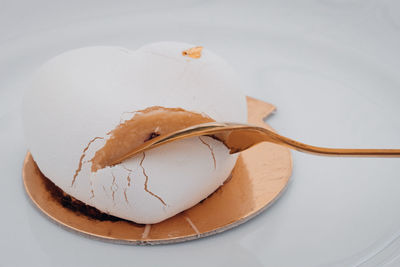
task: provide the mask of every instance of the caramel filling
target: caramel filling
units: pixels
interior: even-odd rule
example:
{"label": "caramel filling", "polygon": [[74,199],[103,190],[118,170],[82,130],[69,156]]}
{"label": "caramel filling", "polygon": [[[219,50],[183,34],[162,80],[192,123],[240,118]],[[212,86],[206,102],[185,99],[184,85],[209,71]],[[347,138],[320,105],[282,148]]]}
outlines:
{"label": "caramel filling", "polygon": [[171,133],[195,125],[214,121],[213,119],[205,115],[184,110],[180,108],[166,108],[157,106],[155,107],[151,107],[141,111],[136,112],[132,118],[122,123],[109,133],[110,137],[102,148],[97,151],[91,161],[92,163],[92,172],[96,172],[98,170],[111,165],[111,163],[133,150],[145,142],[157,136]]}

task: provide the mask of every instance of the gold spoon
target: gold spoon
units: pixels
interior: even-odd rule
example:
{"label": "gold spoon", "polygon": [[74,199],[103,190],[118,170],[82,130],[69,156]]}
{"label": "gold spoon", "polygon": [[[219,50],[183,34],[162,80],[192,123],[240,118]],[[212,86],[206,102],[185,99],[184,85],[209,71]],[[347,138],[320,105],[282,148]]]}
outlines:
{"label": "gold spoon", "polygon": [[212,122],[197,125],[164,135],[156,137],[144,143],[140,146],[116,160],[111,165],[117,164],[137,154],[164,144],[189,137],[204,136],[213,136],[225,144],[230,150],[231,154],[243,151],[261,142],[270,142],[303,152],[313,154],[325,156],[343,156],[366,157],[400,157],[400,149],[353,149],[331,148],[318,147],[305,144],[285,137],[265,128],[260,127],[247,124],[225,123]]}

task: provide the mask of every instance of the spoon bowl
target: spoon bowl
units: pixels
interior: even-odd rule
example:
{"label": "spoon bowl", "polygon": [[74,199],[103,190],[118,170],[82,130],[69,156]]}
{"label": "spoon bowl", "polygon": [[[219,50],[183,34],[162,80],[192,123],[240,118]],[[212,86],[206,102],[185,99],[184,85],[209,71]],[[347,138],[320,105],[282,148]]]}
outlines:
{"label": "spoon bowl", "polygon": [[276,133],[271,130],[261,127],[247,124],[210,122],[193,126],[167,134],[156,137],[146,142],[113,162],[111,165],[117,164],[135,155],[168,143],[190,137],[205,136],[210,136],[215,138],[224,143],[230,150],[231,154],[240,152],[249,148],[262,142],[271,142],[280,145],[302,152],[324,156],[341,156],[364,157],[400,157],[400,149],[355,149],[318,147],[302,143],[283,136]]}

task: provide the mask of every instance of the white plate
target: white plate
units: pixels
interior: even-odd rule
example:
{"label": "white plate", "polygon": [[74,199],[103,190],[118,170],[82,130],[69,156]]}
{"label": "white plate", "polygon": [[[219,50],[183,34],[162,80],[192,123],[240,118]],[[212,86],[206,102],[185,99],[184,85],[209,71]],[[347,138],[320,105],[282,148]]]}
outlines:
{"label": "white plate", "polygon": [[183,244],[151,247],[138,247],[115,245],[92,240],[66,231],[53,224],[33,208],[23,191],[21,176],[22,163],[26,149],[23,139],[19,108],[23,91],[33,71],[45,60],[65,50],[88,45],[118,45],[134,48],[149,42],[164,40],[177,40],[203,45],[224,56],[239,72],[243,78],[245,93],[277,105],[278,111],[268,122],[282,134],[316,145],[354,147],[400,147],[400,6],[398,1],[294,1],[290,4],[281,2],[235,3],[227,1],[164,1],[142,4],[133,2],[87,1],[27,1],[23,4],[8,0],[0,3],[0,160],[1,164],[0,195],[2,212],[0,226],[0,265],[69,266],[109,266],[116,263],[120,266],[165,264],[175,266],[189,263],[193,266],[275,266],[360,265],[373,266],[386,264],[393,266],[400,265],[400,213],[398,208],[400,201],[400,159],[375,159],[325,158],[294,153],[294,175],[287,192],[272,208],[248,223],[218,236]]}

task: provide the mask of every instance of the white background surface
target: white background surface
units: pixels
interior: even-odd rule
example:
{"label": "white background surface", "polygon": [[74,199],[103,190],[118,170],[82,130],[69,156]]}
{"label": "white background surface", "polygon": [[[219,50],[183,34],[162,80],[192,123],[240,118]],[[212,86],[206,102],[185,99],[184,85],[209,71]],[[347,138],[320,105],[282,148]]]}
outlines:
{"label": "white background surface", "polygon": [[35,210],[24,193],[21,177],[21,168],[26,149],[23,138],[20,114],[21,97],[31,74],[44,61],[65,50],[88,45],[120,45],[133,49],[149,42],[167,40],[181,41],[203,45],[225,57],[237,70],[244,80],[244,89],[247,94],[275,104],[279,110],[268,122],[281,133],[295,139],[317,145],[351,147],[400,147],[400,5],[398,1],[338,0],[288,1],[142,1],[12,1],[0,0],[0,165],[2,176],[0,180],[0,204],[2,209],[0,225],[0,266],[162,266],[326,266],[400,266],[400,260],[400,159],[380,159],[326,158],[294,153],[294,171],[289,188],[279,201],[264,213],[244,225],[216,236],[182,244],[151,247],[124,246],[95,241],[64,230],[51,222]]}

